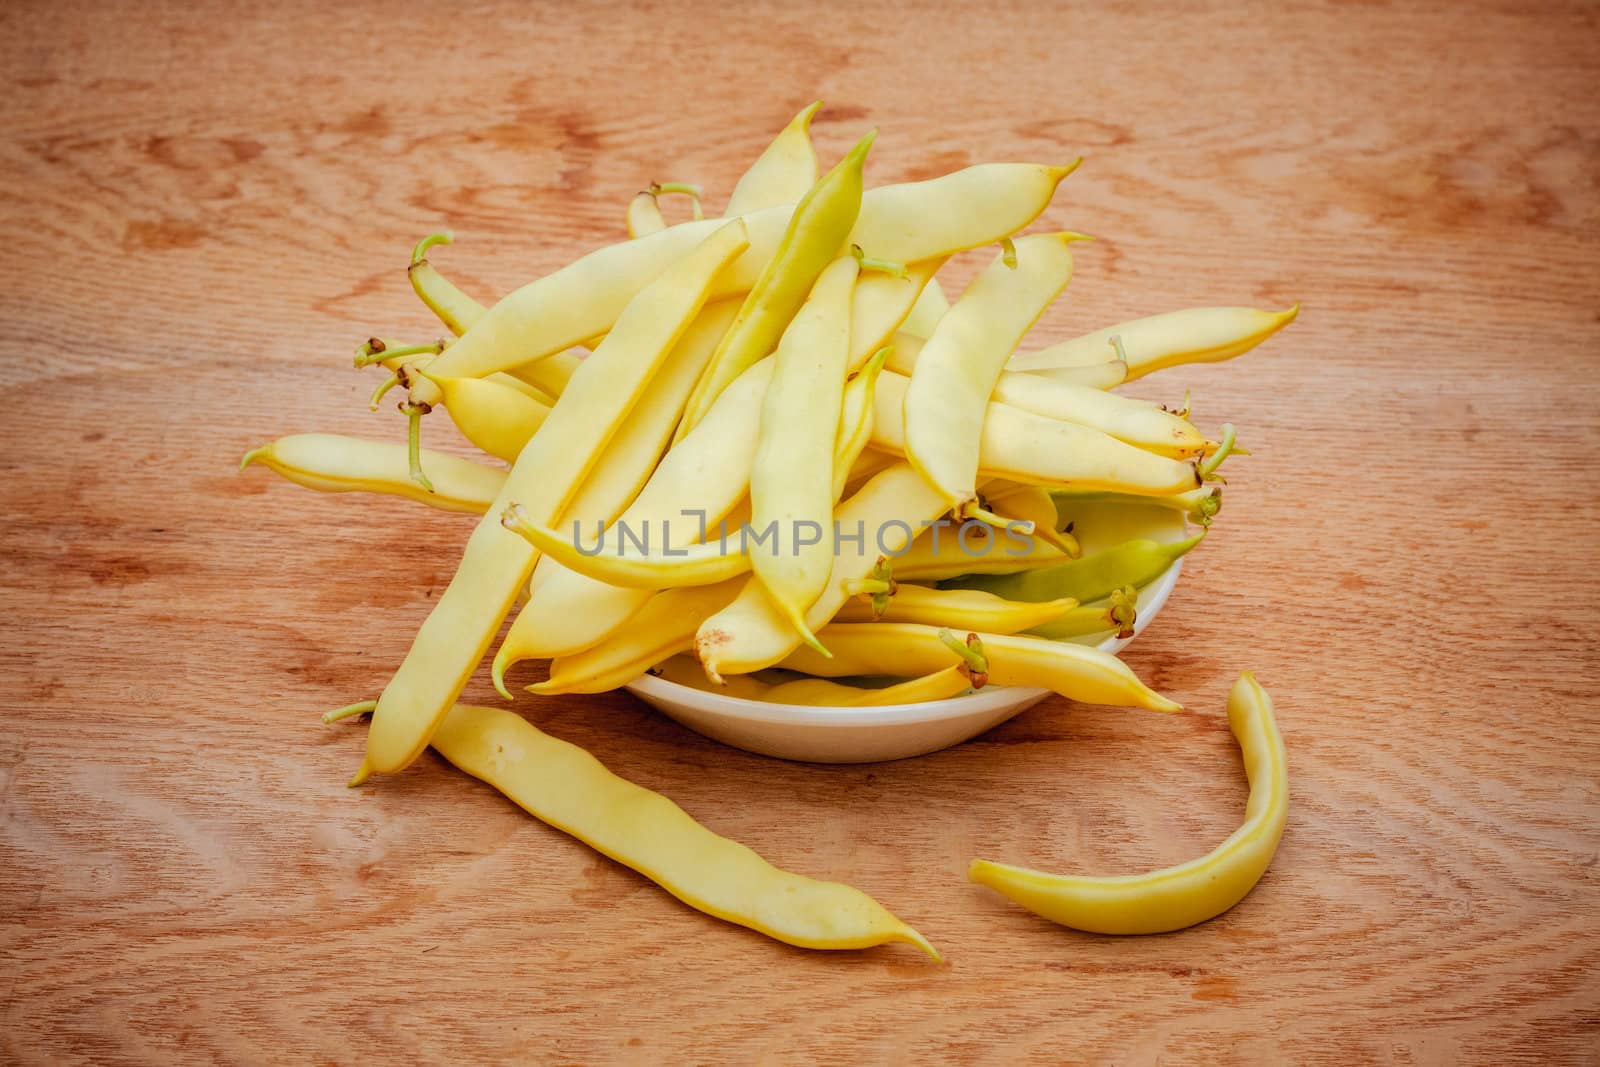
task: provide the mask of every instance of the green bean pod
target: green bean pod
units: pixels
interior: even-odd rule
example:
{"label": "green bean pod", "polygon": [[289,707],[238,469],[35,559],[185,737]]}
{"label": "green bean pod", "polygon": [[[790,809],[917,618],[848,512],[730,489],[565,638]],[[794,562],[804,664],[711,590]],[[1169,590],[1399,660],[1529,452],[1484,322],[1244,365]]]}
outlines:
{"label": "green bean pod", "polygon": [[737,317],[715,353],[689,401],[676,438],[680,440],[704,416],[717,396],[747,368],[773,351],[825,267],[834,260],[857,221],[861,206],[864,161],[876,135],[874,130],[860,140],[839,164],[821,178],[797,205],[782,240],[757,279]]}
{"label": "green bean pod", "polygon": [[1156,579],[1205,537],[1204,532],[1184,541],[1165,543],[1144,539],[1134,539],[1107,550],[1053,566],[1011,574],[967,575],[942,581],[939,587],[983,590],[1008,600],[1034,602],[1070,597],[1084,604],[1101,599],[1126,586],[1142,587]]}

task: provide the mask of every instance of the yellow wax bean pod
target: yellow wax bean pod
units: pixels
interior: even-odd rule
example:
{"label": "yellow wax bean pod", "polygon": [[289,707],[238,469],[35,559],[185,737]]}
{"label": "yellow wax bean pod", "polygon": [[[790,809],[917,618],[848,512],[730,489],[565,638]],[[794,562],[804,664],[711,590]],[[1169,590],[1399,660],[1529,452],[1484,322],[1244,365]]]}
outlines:
{"label": "yellow wax bean pod", "polygon": [[840,883],[818,881],[772,866],[753,851],[704,827],[668,798],[616,776],[585,750],[545,734],[512,711],[458,704],[445,717],[431,743],[452,765],[496,788],[530,815],[580,840],[602,854],[644,875],[694,909],[798,947],[829,950],[864,948],[891,942],[910,943],[936,959],[940,958],[927,940],[861,891]]}
{"label": "yellow wax bean pod", "polygon": [[408,278],[417,295],[452,333],[459,337],[483,316],[486,310],[479,302],[469,296],[440,274],[427,258],[428,250],[437,245],[447,245],[453,243],[453,236],[447,233],[437,233],[424,238],[414,248],[408,271]]}
{"label": "yellow wax bean pod", "polygon": [[973,518],[965,521],[953,520],[934,523],[904,551],[888,560],[895,580],[932,581],[967,575],[1001,575],[1033,570],[1066,562],[1073,558],[1048,541],[1025,534],[1020,524],[997,528]]}
{"label": "yellow wax bean pod", "polygon": [[[1025,636],[978,633],[987,660],[989,684],[1044,688],[1081,703],[1136,707],[1159,711],[1180,711],[1181,706],[1149,689],[1116,657],[1096,649]],[[941,639],[941,628],[904,623],[833,624],[823,628],[818,635],[833,653],[832,659],[801,646],[782,663],[783,667],[825,677],[892,674],[900,676],[926,674],[962,663],[962,657]]]}
{"label": "yellow wax bean pod", "polygon": [[816,600],[831,570],[833,555],[830,530],[834,501],[835,448],[842,411],[850,340],[849,310],[859,268],[855,258],[841,257],[824,269],[810,294],[785,331],[774,356],[775,369],[765,397],[750,489],[753,528],[777,533],[772,549],[750,551],[752,569],[779,611],[806,641],[816,641],[805,623],[805,610]]}
{"label": "yellow wax bean pod", "polygon": [[499,515],[511,502],[522,503],[536,521],[551,522],[563,511],[597,457],[707,299],[719,271],[748,247],[742,221],[727,223],[632,299],[602,344],[573,375],[560,401],[517,459],[491,513],[482,520],[468,542],[460,567],[423,625],[404,661],[380,697],[367,740],[367,757],[355,780],[363,780],[369,773],[397,773],[415,759],[464,686],[519,592],[526,588],[537,554],[529,544],[500,525]]}
{"label": "yellow wax bean pod", "polygon": [[1112,338],[1119,338],[1129,368],[1126,380],[1133,380],[1162,369],[1181,364],[1226,361],[1251,350],[1296,319],[1299,304],[1284,311],[1272,312],[1240,307],[1208,307],[1165,313],[1115,325],[1012,359],[1009,369],[1027,371],[1080,366],[1101,361],[1112,351]]}
{"label": "yellow wax bean pod", "polygon": [[875,384],[888,353],[888,349],[881,349],[858,371],[853,373],[846,382],[833,456],[833,476],[832,497],[835,504],[840,499],[862,453],[870,440],[871,434]]}
{"label": "yellow wax bean pod", "polygon": [[[683,257],[721,224],[714,219],[679,224],[651,236],[602,248],[505,296],[441,358],[433,371],[446,376],[477,377],[542,359],[605,333],[629,300],[666,268]],[[932,180],[870,189],[862,196],[861,213],[851,239],[877,257],[908,265],[996,241],[1026,226],[1047,206],[1057,185],[1074,168],[1009,163],[976,165]],[[751,247],[714,282],[712,299],[749,292],[784,236],[794,209],[784,204],[744,216]],[[412,399],[426,403],[438,402],[431,390],[421,390]]]}
{"label": "yellow wax bean pod", "polygon": [[932,280],[923,290],[912,310],[901,327],[902,331],[914,337],[925,340],[931,336],[939,321],[950,308],[949,302],[937,280]]}
{"label": "yellow wax bean pod", "polygon": [[1057,186],[1081,164],[1081,158],[1063,166],[1008,163],[980,164],[928,181],[875,188],[864,193],[861,214],[849,240],[873,256],[903,264],[974,248],[999,241],[1023,228],[1048,206]]}
{"label": "yellow wax bean pod", "polygon": [[666,224],[655,195],[647,189],[638,193],[630,200],[625,215],[625,227],[629,237],[635,239],[657,233],[665,229]]}
{"label": "yellow wax bean pod", "polygon": [[990,400],[1044,416],[1099,430],[1121,441],[1154,453],[1178,459],[1194,458],[1214,450],[1215,446],[1191,422],[1148,402],[1091,387],[1013,372],[1001,374]]}
{"label": "yellow wax bean pod", "polygon": [[[845,585],[868,578],[879,557],[899,553],[914,537],[921,523],[936,519],[945,509],[937,492],[902,461],[873,477],[857,493],[840,504],[834,518],[832,568],[821,594],[806,612],[805,623],[812,631],[828,622],[849,598]],[[716,680],[727,673],[749,673],[775,664],[802,642],[798,632],[774,605],[759,582],[751,580],[728,607],[705,621],[695,636],[694,649],[709,678]]]}
{"label": "yellow wax bean pod", "polygon": [[432,476],[434,490],[430,493],[410,477],[408,451],[404,444],[363,440],[340,435],[312,433],[286,436],[245,454],[240,469],[255,462],[302,486],[326,492],[368,492],[405,497],[446,511],[484,513],[494,501],[507,477],[504,470],[487,467],[447,453],[423,449],[422,456]]}
{"label": "yellow wax bean pod", "polygon": [[919,355],[904,398],[905,452],[912,465],[943,493],[951,506],[959,509],[975,499],[980,447],[988,398],[1009,356],[1036,320],[1066,286],[1073,270],[1069,244],[1083,238],[1079,234],[1065,233],[1021,237],[984,270],[943,317]]}
{"label": "yellow wax bean pod", "polygon": [[790,121],[737,182],[726,207],[725,215],[731,217],[778,205],[797,203],[811,190],[818,177],[818,160],[808,132],[811,120],[821,105],[820,100],[807,106]]}
{"label": "yellow wax bean pod", "polygon": [[[980,475],[1054,487],[1119,492],[1140,495],[1167,495],[1194,489],[1202,483],[1194,464],[1160,456],[1120,441],[1101,431],[1035,414],[1003,404],[989,402],[980,431],[978,458]],[[907,446],[902,404],[908,393],[908,380],[885,369],[876,382],[872,447],[903,456]]]}
{"label": "yellow wax bean pod", "polygon": [[772,685],[750,676],[730,676],[723,685],[717,685],[709,681],[698,663],[691,655],[679,654],[664,661],[648,671],[652,675],[674,683],[722,695],[746,699],[760,699]]}
{"label": "yellow wax bean pod", "polygon": [[839,255],[860,213],[863,190],[863,166],[877,131],[872,131],[858,142],[839,164],[817,181],[795,207],[791,221],[777,249],[754,284],[737,319],[724,338],[690,400],[679,434],[679,440],[698,422],[724,388],[751,365],[772,352],[827,266]]}
{"label": "yellow wax bean pod", "polygon": [[[548,558],[573,572],[607,584],[650,591],[672,588],[716,584],[750,571],[752,558],[741,550],[741,538],[698,544],[657,544],[657,554],[649,554],[651,547],[648,527],[634,533],[624,521],[617,524],[620,532],[613,555],[612,546],[604,542],[586,549],[578,542],[579,524],[574,523],[564,532],[532,523],[523,510],[513,507],[502,518],[507,528],[519,534]],[[662,532],[670,538],[671,525],[663,525]]]}
{"label": "yellow wax bean pod", "polygon": [[900,582],[888,599],[882,615],[876,615],[872,603],[859,596],[848,601],[832,619],[838,623],[903,622],[949,627],[965,631],[1008,634],[1021,632],[1053,621],[1077,607],[1078,601],[1069,598],[1037,603],[1010,601],[976,590],[947,590]]}
{"label": "yellow wax bean pod", "polygon": [[1210,919],[1233,907],[1253,889],[1269,866],[1285,828],[1289,801],[1284,744],[1274,719],[1270,697],[1249,672],[1240,675],[1230,692],[1227,709],[1230,727],[1241,748],[1250,789],[1244,824],[1212,853],[1190,862],[1144,874],[1114,877],[1064,877],[978,859],[969,868],[970,879],[994,889],[1038,915],[1075,929],[1108,934],[1148,934],[1178,930]]}
{"label": "yellow wax bean pod", "polygon": [[627,628],[600,644],[571,655],[556,657],[551,662],[548,680],[526,687],[531,692],[546,694],[603,692],[615,689],[647,672],[655,664],[692,649],[697,626],[727,605],[747,583],[743,577],[714,585],[679,588],[649,594],[645,605],[628,620]]}
{"label": "yellow wax bean pod", "polygon": [[489,380],[435,377],[423,369],[420,373],[439,388],[451,419],[471,443],[485,452],[507,462],[513,462],[529,440],[546,419],[552,409],[511,388]]}
{"label": "yellow wax bean pod", "polygon": [[[701,518],[710,532],[747,493],[762,401],[774,365],[767,359],[748,370],[719,399],[702,425],[667,452],[643,489],[616,521],[637,529],[662,528],[667,522],[698,531]],[[594,646],[621,626],[650,600],[650,591],[611,585],[564,568],[555,572],[517,616],[494,659],[493,678],[504,692],[504,673],[520,660],[571,655]],[[609,535],[614,545],[619,536],[614,528]]]}
{"label": "yellow wax bean pod", "polygon": [[950,667],[940,671],[881,688],[851,686],[820,678],[801,679],[772,686],[756,698],[767,702],[811,706],[863,707],[918,703],[951,698],[968,691],[973,687],[964,667]]}

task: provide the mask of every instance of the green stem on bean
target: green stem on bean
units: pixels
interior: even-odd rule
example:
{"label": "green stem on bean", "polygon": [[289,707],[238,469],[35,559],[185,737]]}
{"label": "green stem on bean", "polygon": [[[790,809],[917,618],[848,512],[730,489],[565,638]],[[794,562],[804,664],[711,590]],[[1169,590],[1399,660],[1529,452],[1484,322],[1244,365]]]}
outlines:
{"label": "green stem on bean", "polygon": [[681,182],[667,182],[663,183],[652,183],[647,190],[651,196],[656,197],[665,194],[675,194],[687,196],[691,201],[693,218],[698,221],[704,218],[701,200],[703,189],[698,184]]}
{"label": "green stem on bean", "polygon": [[1222,440],[1215,452],[1200,461],[1197,468],[1203,480],[1214,480],[1226,484],[1226,480],[1216,473],[1223,461],[1232,453],[1249,454],[1236,445],[1236,428],[1231,424],[1224,424]]}
{"label": "green stem on bean", "polygon": [[1134,626],[1137,619],[1137,590],[1130,585],[1112,592],[1107,616],[1117,629],[1117,637],[1123,639],[1134,637]]}
{"label": "green stem on bean", "polygon": [[902,263],[867,256],[859,244],[851,244],[850,249],[851,254],[856,260],[860,270],[869,270],[887,274],[893,277],[902,279],[907,276],[906,266]]}
{"label": "green stem on bean", "polygon": [[1011,529],[1028,536],[1034,535],[1035,523],[1030,520],[1021,520],[1004,517],[990,510],[979,501],[974,500],[962,505],[958,514],[961,519],[975,519],[988,525],[1003,529]]}
{"label": "green stem on bean", "polygon": [[323,724],[331,724],[352,717],[373,711],[379,703],[375,700],[368,700],[359,702],[325,712],[321,717]]}
{"label": "green stem on bean", "polygon": [[435,491],[432,484],[422,471],[420,453],[420,418],[431,410],[431,406],[425,403],[408,401],[401,402],[398,406],[399,410],[408,417],[408,457],[410,478],[431,493]]}
{"label": "green stem on bean", "polygon": [[988,680],[989,663],[982,642],[975,633],[968,633],[964,642],[956,637],[948,628],[941,628],[938,633],[938,639],[959,656],[963,660],[962,667],[974,689],[982,689]]}
{"label": "green stem on bean", "polygon": [[425,261],[427,251],[436,245],[448,245],[453,243],[453,235],[447,231],[427,235],[417,243],[413,250],[411,258],[411,266]]}
{"label": "green stem on bean", "polygon": [[384,396],[392,389],[401,383],[399,372],[391,375],[376,388],[369,399],[369,410],[377,411]]}

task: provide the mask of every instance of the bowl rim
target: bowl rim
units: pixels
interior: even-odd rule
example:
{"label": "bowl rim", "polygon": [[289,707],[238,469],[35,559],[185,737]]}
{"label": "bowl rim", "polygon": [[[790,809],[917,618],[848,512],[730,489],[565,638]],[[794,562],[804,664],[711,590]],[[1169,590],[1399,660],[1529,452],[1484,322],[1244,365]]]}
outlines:
{"label": "bowl rim", "polygon": [[[1017,700],[1038,699],[1049,691],[1030,687],[987,686],[977,692],[933,701],[857,707],[800,705],[761,701],[708,691],[646,674],[623,686],[635,696],[693,706],[697,710],[743,721],[777,725],[849,727],[881,727],[933,722],[996,711]],[[1180,557],[1146,588],[1148,600],[1140,606],[1132,637],[1110,637],[1094,647],[1114,653],[1125,647],[1143,631],[1166,604],[1181,573],[1185,559]]]}

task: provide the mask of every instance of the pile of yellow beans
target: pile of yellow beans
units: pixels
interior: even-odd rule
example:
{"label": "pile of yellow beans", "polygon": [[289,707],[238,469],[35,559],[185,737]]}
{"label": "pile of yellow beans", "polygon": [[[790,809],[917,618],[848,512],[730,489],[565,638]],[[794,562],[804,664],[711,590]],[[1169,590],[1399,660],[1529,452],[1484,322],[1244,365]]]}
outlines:
{"label": "pile of yellow beans", "polygon": [[[284,437],[244,456],[310,489],[384,493],[479,516],[455,574],[381,696],[326,713],[325,721],[370,715],[365,757],[351,784],[402,771],[428,746],[541,819],[644,874],[696,909],[799,946],[839,950],[902,941],[939,956],[923,936],[861,890],[784,871],[704,827],[666,798],[617,778],[581,749],[543,734],[515,712],[456,703],[507,617],[516,614],[488,669],[509,701],[508,673],[524,660],[548,661],[547,678],[526,688],[544,694],[610,691],[645,674],[763,702],[860,707],[956,698],[986,685],[1042,686],[1077,702],[1180,711],[1098,644],[1133,632],[1139,592],[1202,540],[1221,502],[1221,462],[1241,450],[1231,425],[1209,438],[1183,408],[1172,410],[1108,391],[1160,369],[1239,356],[1286,326],[1297,314],[1217,306],[1155,315],[1026,352],[1028,332],[1070,282],[1078,232],[1024,233],[1078,164],[983,163],[929,181],[867,188],[864,172],[875,130],[821,174],[809,131],[816,104],[797,114],[739,179],[720,217],[707,218],[699,185],[654,182],[626,206],[627,240],[603,246],[485,307],[452,284],[428,257],[449,235],[428,236],[413,251],[407,277],[450,336],[429,344],[374,337],[358,348],[356,366],[383,368],[371,406],[396,391],[407,440],[383,442],[315,432]],[[970,876],[1042,915],[1077,929],[1106,933],[1165,932],[1205,920],[1238,903],[1268,867],[1288,810],[1283,750],[1266,692],[1246,673],[1227,703],[1252,787],[1245,825],[1207,857],[1159,872],[1110,878],[1066,877],[976,860]],[[1086,554],[1075,519],[1096,509],[1156,508],[1183,516],[1196,532],[1178,543],[1133,536]],[[440,408],[485,458],[479,462],[421,447],[424,419]],[[992,257],[952,303],[937,278],[951,257],[989,245]],[[659,199],[687,197],[694,218],[669,226]]]}

